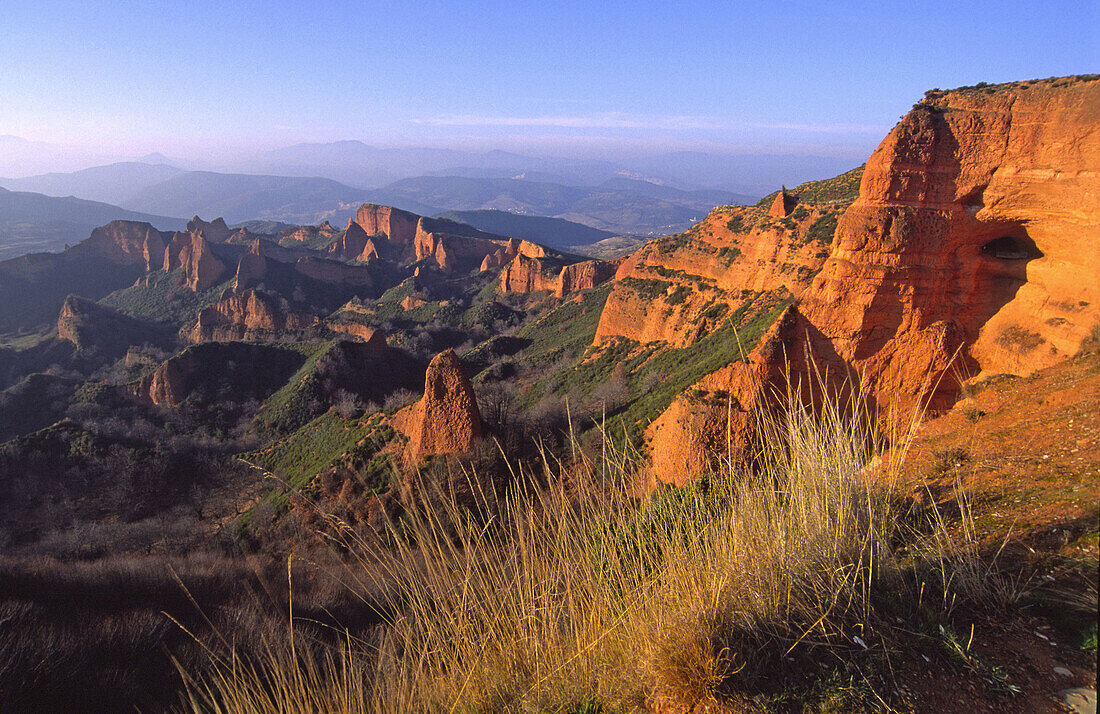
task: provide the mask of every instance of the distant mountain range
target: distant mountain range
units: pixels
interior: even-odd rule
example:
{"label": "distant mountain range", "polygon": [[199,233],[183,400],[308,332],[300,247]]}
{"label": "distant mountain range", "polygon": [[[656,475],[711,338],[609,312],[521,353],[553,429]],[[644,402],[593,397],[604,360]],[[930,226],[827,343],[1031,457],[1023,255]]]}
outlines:
{"label": "distant mountain range", "polygon": [[613,160],[529,156],[506,151],[473,152],[421,147],[379,148],[355,140],[324,143],[304,143],[265,152],[213,168],[223,172],[324,177],[357,187],[376,188],[402,179],[420,176],[459,176],[469,178],[514,178],[576,186],[595,186],[614,178],[633,178],[684,189],[707,188],[758,196],[768,193],[783,184],[792,185],[808,180],[837,174],[862,161],[862,153],[846,158],[775,154],[723,154],[692,151],[683,151]]}
{"label": "distant mountain range", "polygon": [[50,173],[18,179],[0,179],[0,185],[12,191],[34,192],[57,197],[69,196],[116,205],[126,198],[184,172],[180,169],[170,165],[139,162],[122,162],[103,166],[98,166],[69,173]]}
{"label": "distant mountain range", "polygon": [[[163,164],[125,162],[68,173],[55,173],[18,179],[0,179],[0,186],[14,190],[91,199],[119,206],[112,218],[122,218],[118,210],[161,216],[222,216],[230,223],[260,220],[312,225],[327,219],[336,225],[345,222],[361,202],[391,205],[426,216],[448,211],[495,210],[524,215],[556,217],[616,235],[661,235],[686,229],[716,205],[753,202],[758,197],[710,189],[688,190],[623,176],[606,178],[598,185],[581,186],[532,179],[452,176],[420,176],[403,179],[376,189],[357,188],[329,178],[187,171]],[[498,152],[501,164],[513,156]],[[287,162],[296,155],[288,149],[284,154]]]}

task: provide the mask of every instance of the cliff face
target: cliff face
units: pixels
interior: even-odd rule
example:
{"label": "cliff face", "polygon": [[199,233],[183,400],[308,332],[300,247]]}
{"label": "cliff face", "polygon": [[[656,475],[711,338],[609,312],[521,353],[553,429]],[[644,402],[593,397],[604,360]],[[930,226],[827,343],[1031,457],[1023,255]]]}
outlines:
{"label": "cliff face", "polygon": [[403,409],[393,416],[393,426],[410,438],[406,448],[406,459],[413,464],[428,454],[448,454],[468,452],[482,435],[482,425],[473,388],[461,362],[452,349],[439,354],[430,362],[425,376],[424,395],[418,402]]}
{"label": "cliff face", "polygon": [[[168,271],[182,269],[185,274],[185,283],[193,291],[203,291],[216,284],[224,277],[227,267],[214,253],[210,246],[209,234],[221,239],[217,242],[223,242],[231,235],[222,218],[209,223],[195,217],[188,224],[189,231],[185,233],[175,232],[167,243],[163,251],[163,259],[160,263],[161,270]],[[148,261],[150,269],[155,263],[151,251]]]}
{"label": "cliff face", "polygon": [[214,255],[207,240],[202,233],[188,233],[190,240],[181,246],[178,256],[180,266],[185,272],[187,287],[196,292],[203,291],[218,283],[226,271],[226,265]]}
{"label": "cliff face", "polygon": [[340,231],[332,226],[327,220],[315,226],[302,226],[291,230],[283,231],[278,234],[279,241],[285,245],[293,245],[297,243],[312,243],[336,239],[341,235]]}
{"label": "cliff face", "polygon": [[257,238],[252,243],[248,252],[239,259],[233,287],[234,293],[239,293],[253,286],[263,279],[267,272],[267,262],[263,242]]}
{"label": "cliff face", "polygon": [[363,230],[367,236],[384,236],[391,243],[397,245],[409,245],[413,243],[420,217],[415,214],[391,207],[372,204],[363,204],[356,211],[355,221]]}
{"label": "cliff face", "polygon": [[704,377],[679,396],[646,430],[654,476],[661,482],[683,485],[699,474],[714,470],[719,455],[735,463],[747,461],[753,450],[757,412],[771,407],[776,394],[785,387],[786,347],[796,336],[799,321],[795,308],[788,307],[744,362],[734,362]]}
{"label": "cliff face", "polygon": [[835,206],[806,206],[796,209],[781,222],[771,219],[763,209],[752,207],[723,207],[715,209],[707,218],[684,234],[653,240],[622,261],[614,276],[615,282],[600,319],[596,334],[597,343],[613,337],[623,337],[644,343],[658,341],[678,347],[689,345],[711,330],[725,316],[762,294],[782,288],[797,297],[809,288],[811,279],[827,258],[831,235],[819,227],[833,219],[839,209]]}
{"label": "cliff face", "polygon": [[[1100,316],[1100,123],[1100,80],[1050,80],[973,90],[931,94],[911,110],[872,154],[862,180],[859,199],[845,212],[838,225],[834,250],[803,301],[802,311],[819,332],[814,345],[866,373],[881,399],[916,394],[927,372],[942,379],[937,407],[949,403],[958,388],[958,375],[1003,372],[1023,375],[1074,354]],[[957,349],[959,370],[946,368]]]}
{"label": "cliff face", "polygon": [[210,222],[204,221],[196,215],[188,223],[186,227],[188,233],[195,234],[200,234],[210,242],[219,243],[224,243],[228,241],[231,235],[231,232],[223,218],[219,217]]}
{"label": "cliff face", "polygon": [[167,336],[154,326],[129,317],[85,298],[70,295],[65,300],[59,313],[56,326],[59,339],[71,342],[79,351],[95,353],[105,357],[125,354],[130,345],[148,343],[159,344]]}
{"label": "cliff face", "polygon": [[[549,259],[529,256],[518,251],[504,267],[500,274],[500,291],[506,292],[528,293],[542,291],[548,291],[559,297],[578,290],[593,288],[614,276],[619,262],[613,261],[592,260],[562,265],[561,259]],[[487,264],[483,262],[483,271]]]}
{"label": "cliff face", "polygon": [[253,290],[248,290],[240,294],[234,295],[200,312],[196,324],[185,333],[186,340],[195,343],[209,341],[269,339],[282,333],[307,329],[319,324],[319,318],[309,313],[289,312],[283,309],[275,298]]}
{"label": "cliff face", "polygon": [[378,348],[382,348],[387,346],[385,334],[382,330],[376,329],[363,324],[348,322],[329,322],[328,327],[333,331],[347,334],[357,338],[367,344]]}
{"label": "cliff face", "polygon": [[159,256],[164,251],[164,239],[161,233],[148,223],[117,220],[95,229],[83,244],[89,250],[120,264],[129,264],[144,263],[148,266],[151,257],[159,268]]}
{"label": "cliff face", "polygon": [[[653,423],[648,433],[656,476],[674,482],[707,469],[717,453],[740,455],[751,438],[752,413],[766,407],[760,397],[790,369],[807,374],[798,356],[807,348],[831,379],[850,375],[862,381],[878,408],[911,406],[930,384],[936,389],[929,397],[933,413],[952,405],[965,378],[992,373],[1024,374],[1075,354],[1100,317],[1100,92],[1100,81],[1068,78],[929,94],[893,129],[867,162],[856,201],[839,216],[832,245],[813,254],[782,240],[767,240],[759,222],[746,232],[748,212],[737,208],[727,227],[740,230],[723,245],[737,248],[736,260],[723,272],[706,255],[721,252],[719,209],[670,250],[653,240],[620,267],[597,333],[686,344],[697,334],[683,328],[693,300],[709,290],[754,291],[783,284],[797,303],[747,364],[734,363],[704,378]],[[770,204],[768,220],[787,227],[800,220],[800,206],[781,193]],[[683,277],[677,271],[692,272],[700,290],[669,300]],[[793,279],[785,265],[798,265]],[[787,368],[783,355],[795,358]]]}
{"label": "cliff face", "polygon": [[[329,249],[330,256],[337,260],[361,260],[370,239],[366,231],[357,223],[353,219],[349,219],[348,224],[343,234]],[[377,253],[371,243],[372,252]]]}

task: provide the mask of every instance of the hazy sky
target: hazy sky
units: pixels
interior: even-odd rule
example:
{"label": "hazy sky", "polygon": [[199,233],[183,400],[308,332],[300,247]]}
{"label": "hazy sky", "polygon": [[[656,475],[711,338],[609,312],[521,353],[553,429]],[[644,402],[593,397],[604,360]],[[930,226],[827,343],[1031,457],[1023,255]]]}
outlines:
{"label": "hazy sky", "polygon": [[685,148],[865,156],[926,88],[1100,71],[1100,4],[1094,0],[966,2],[825,2],[594,1],[480,2],[469,0],[378,2],[239,1],[71,2],[0,0],[0,133],[60,146],[131,156],[157,151],[172,155],[228,153],[312,141],[359,139],[375,145],[444,145],[560,154],[659,151]]}

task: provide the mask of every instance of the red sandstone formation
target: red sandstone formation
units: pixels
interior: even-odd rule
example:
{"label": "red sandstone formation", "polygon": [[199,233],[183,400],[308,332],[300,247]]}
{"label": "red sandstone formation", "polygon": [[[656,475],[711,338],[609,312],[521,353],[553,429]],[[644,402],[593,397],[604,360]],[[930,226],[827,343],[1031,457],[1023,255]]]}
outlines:
{"label": "red sandstone formation", "polygon": [[475,395],[463,365],[452,349],[437,355],[429,364],[425,378],[424,396],[418,401],[395,414],[392,421],[393,426],[409,438],[405,454],[408,461],[413,464],[428,454],[450,454],[468,452],[482,435],[482,426]]}
{"label": "red sandstone formation", "polygon": [[227,270],[225,264],[214,255],[208,242],[201,232],[188,234],[191,239],[180,247],[178,257],[180,267],[184,270],[186,277],[186,285],[195,292],[201,292],[217,284]]}
{"label": "red sandstone formation", "polygon": [[654,476],[661,482],[683,485],[699,474],[714,470],[718,457],[724,457],[734,463],[746,462],[753,447],[757,413],[771,405],[777,391],[785,387],[787,346],[796,336],[798,321],[796,311],[789,306],[744,362],[734,362],[704,377],[677,398],[646,430]]}
{"label": "red sandstone formation", "polygon": [[267,263],[263,243],[260,239],[255,239],[251,245],[249,252],[241,256],[239,260],[233,287],[234,293],[240,293],[257,284],[267,274]]}
{"label": "red sandstone formation", "polygon": [[411,245],[414,241],[420,216],[395,208],[373,204],[363,204],[357,209],[354,222],[359,225],[368,236],[384,236],[391,244],[400,245]]}
{"label": "red sandstone formation", "polygon": [[234,295],[200,312],[196,324],[184,334],[189,342],[268,339],[281,333],[307,329],[320,323],[319,318],[309,313],[288,312],[281,307],[276,298],[250,289],[240,294]]}
{"label": "red sandstone formation", "polygon": [[505,266],[500,275],[500,291],[506,292],[528,293],[542,291],[552,292],[556,297],[561,297],[574,291],[593,288],[613,277],[619,263],[615,261],[592,260],[569,264],[563,266],[560,260],[542,260],[519,253]]}
{"label": "red sandstone formation", "polygon": [[858,199],[840,219],[832,254],[803,301],[802,311],[820,333],[816,344],[866,374],[880,400],[910,399],[920,390],[927,374],[941,380],[937,406],[947,406],[958,389],[958,380],[979,372],[1025,374],[1074,354],[1100,317],[1100,120],[1100,81],[1066,79],[1019,83],[977,90],[931,93],[894,128],[869,159]]}
{"label": "red sandstone formation", "polygon": [[[773,382],[781,365],[779,354],[798,355],[808,346],[822,370],[862,377],[879,409],[911,406],[930,383],[938,388],[930,403],[934,411],[952,404],[962,380],[977,374],[1024,374],[1074,354],[1100,318],[1100,172],[1100,80],[1068,78],[930,94],[901,121],[874,152],[863,175],[859,198],[841,216],[827,260],[814,280],[786,282],[799,305],[784,320],[795,326],[774,333],[747,365],[733,364],[703,379],[696,388],[728,392],[732,419],[720,403],[682,396],[650,427],[655,471],[660,479],[676,482],[703,469],[715,455],[747,444],[749,418],[760,406],[761,386]],[[679,283],[675,270],[696,272],[704,287],[756,289],[772,287],[786,273],[775,265],[799,253],[788,246],[773,252],[772,260],[751,260],[768,252],[737,236],[738,258],[728,275],[705,272],[698,242],[711,242],[698,225],[682,242],[655,259],[654,241],[623,263],[617,278],[642,278],[647,267],[660,267],[657,277]],[[625,298],[629,288],[616,284],[601,318],[599,334],[691,342],[695,334],[657,329],[655,310],[682,322],[668,304],[646,308],[643,297]],[[713,233],[715,214],[701,225]]]}
{"label": "red sandstone formation", "polygon": [[383,331],[359,323],[335,321],[328,323],[328,327],[334,331],[348,334],[361,340],[371,346],[381,348],[387,346],[385,335]]}
{"label": "red sandstone formation", "polygon": [[280,241],[291,241],[303,243],[315,241],[320,238],[330,238],[334,239],[340,236],[341,232],[333,227],[327,220],[316,226],[303,226],[290,230],[280,232],[276,235]]}
{"label": "red sandstone formation", "polygon": [[364,229],[352,219],[349,218],[348,224],[341,238],[329,247],[328,252],[333,259],[344,261],[360,259],[367,245],[370,241],[370,237]]}
{"label": "red sandstone formation", "polygon": [[310,257],[302,257],[294,265],[294,269],[303,275],[322,281],[367,287],[372,285],[374,280],[367,266],[350,265],[334,261]]}
{"label": "red sandstone formation", "polygon": [[175,407],[187,397],[185,372],[194,366],[189,363],[186,370],[182,364],[184,360],[191,361],[189,353],[185,352],[178,357],[169,360],[160,365],[150,377],[140,383],[145,389],[145,393],[153,404],[160,407]]}
{"label": "red sandstone formation", "polygon": [[186,228],[188,233],[196,234],[200,234],[209,241],[215,243],[225,243],[229,239],[231,232],[223,218],[219,217],[211,222],[205,222],[196,215],[188,223]]}
{"label": "red sandstone formation", "polygon": [[783,289],[797,297],[810,287],[812,277],[827,258],[828,244],[811,237],[810,230],[817,220],[837,210],[833,207],[806,206],[803,215],[788,219],[795,229],[771,222],[763,210],[751,207],[722,207],[714,210],[706,219],[684,234],[651,241],[619,263],[614,284],[597,326],[596,343],[616,336],[643,342],[661,341],[680,348],[704,336],[717,322],[707,315],[730,313],[761,294]]}
{"label": "red sandstone formation", "polygon": [[121,264],[148,263],[148,256],[152,256],[159,264],[159,254],[163,253],[164,242],[161,233],[148,223],[117,220],[93,230],[90,236],[81,245],[108,259]]}
{"label": "red sandstone formation", "polygon": [[789,215],[793,210],[797,202],[797,197],[788,194],[784,188],[777,194],[768,211],[768,216],[775,218],[783,218]]}

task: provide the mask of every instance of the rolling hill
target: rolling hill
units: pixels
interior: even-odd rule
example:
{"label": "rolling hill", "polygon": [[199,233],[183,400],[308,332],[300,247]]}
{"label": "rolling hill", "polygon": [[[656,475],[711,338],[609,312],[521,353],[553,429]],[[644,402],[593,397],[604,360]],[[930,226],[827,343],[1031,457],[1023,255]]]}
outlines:
{"label": "rolling hill", "polygon": [[185,220],[124,209],[114,205],[70,197],[61,198],[23,191],[10,191],[0,187],[0,261],[30,253],[61,250],[68,244],[75,244],[87,237],[94,228],[118,219],[151,223],[163,230],[177,230],[185,227]]}

